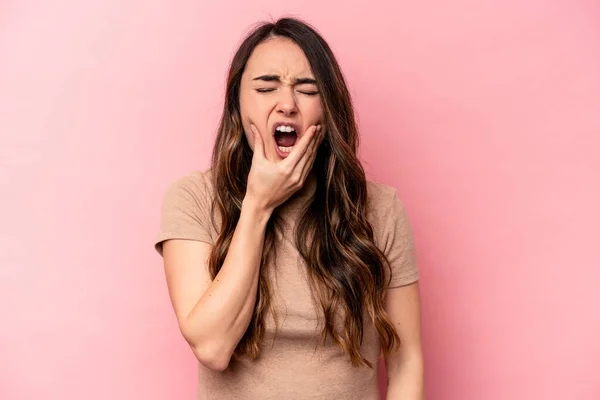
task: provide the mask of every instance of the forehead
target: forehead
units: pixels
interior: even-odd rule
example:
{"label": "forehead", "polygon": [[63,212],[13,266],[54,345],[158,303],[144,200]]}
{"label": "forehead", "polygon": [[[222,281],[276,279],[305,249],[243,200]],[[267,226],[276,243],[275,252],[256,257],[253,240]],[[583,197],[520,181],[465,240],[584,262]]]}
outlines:
{"label": "forehead", "polygon": [[300,77],[312,77],[311,69],[308,61],[303,51],[296,43],[289,39],[276,37],[268,40],[262,43],[255,48],[246,65],[246,71],[251,78],[257,76],[264,74],[275,74],[291,78]]}

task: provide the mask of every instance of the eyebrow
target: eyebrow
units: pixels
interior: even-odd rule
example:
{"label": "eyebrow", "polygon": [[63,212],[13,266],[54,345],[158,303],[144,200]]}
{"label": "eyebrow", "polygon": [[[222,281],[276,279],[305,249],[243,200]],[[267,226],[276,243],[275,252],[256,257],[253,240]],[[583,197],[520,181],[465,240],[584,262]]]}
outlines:
{"label": "eyebrow", "polygon": [[[278,75],[263,75],[253,79],[253,81],[260,80],[260,81],[271,82],[281,82],[280,76]],[[317,83],[315,79],[311,78],[303,77],[305,78],[298,78],[294,80],[294,84],[298,85],[303,84],[315,84]]]}

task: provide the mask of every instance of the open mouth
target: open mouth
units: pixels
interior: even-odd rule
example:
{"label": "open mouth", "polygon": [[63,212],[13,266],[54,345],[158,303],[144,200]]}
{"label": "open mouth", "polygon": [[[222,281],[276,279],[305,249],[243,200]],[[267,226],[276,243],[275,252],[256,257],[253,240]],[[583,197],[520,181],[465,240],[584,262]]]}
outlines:
{"label": "open mouth", "polygon": [[296,143],[298,138],[295,126],[289,125],[279,125],[275,128],[274,137],[275,141],[280,152],[285,155],[291,152],[293,147]]}

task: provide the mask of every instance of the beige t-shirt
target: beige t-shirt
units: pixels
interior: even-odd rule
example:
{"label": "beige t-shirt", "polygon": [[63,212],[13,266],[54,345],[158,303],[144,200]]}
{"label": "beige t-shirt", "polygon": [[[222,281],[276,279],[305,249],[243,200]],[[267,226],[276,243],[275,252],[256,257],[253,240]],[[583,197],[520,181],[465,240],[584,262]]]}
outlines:
{"label": "beige t-shirt", "polygon": [[[278,317],[279,328],[275,336],[275,322],[267,317],[265,337],[259,358],[254,361],[244,358],[238,360],[232,359],[227,369],[222,372],[212,371],[199,363],[197,399],[333,399],[338,400],[379,399],[377,366],[380,355],[380,344],[376,330],[368,317],[364,317],[364,336],[361,352],[375,367],[353,367],[345,353],[329,339],[325,345],[320,344],[320,305],[313,304],[306,272],[306,266],[294,244],[293,227],[302,206],[310,194],[302,190],[280,208],[285,224],[284,235],[279,245],[271,284],[274,310]],[[155,245],[156,250],[162,255],[162,242],[169,239],[191,239],[213,244],[218,234],[210,215],[212,197],[214,193],[210,171],[194,172],[174,182],[168,190],[163,200],[160,230]],[[405,210],[394,188],[368,180],[368,201],[367,217],[373,226],[375,243],[387,256],[392,268],[391,288],[406,285],[417,281],[419,276],[415,255],[411,230]],[[215,220],[218,226],[221,220],[217,215]]]}

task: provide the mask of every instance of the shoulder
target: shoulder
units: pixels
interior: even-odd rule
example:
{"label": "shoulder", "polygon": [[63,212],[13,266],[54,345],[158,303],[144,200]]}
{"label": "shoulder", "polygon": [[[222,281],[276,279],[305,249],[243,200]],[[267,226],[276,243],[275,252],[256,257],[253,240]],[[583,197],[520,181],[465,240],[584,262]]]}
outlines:
{"label": "shoulder", "polygon": [[367,203],[367,217],[374,231],[375,236],[378,240],[385,241],[387,237],[409,236],[411,233],[410,223],[406,208],[400,197],[397,189],[389,185],[372,181],[367,181],[367,188],[368,192]]}
{"label": "shoulder", "polygon": [[374,203],[378,203],[382,202],[391,201],[395,197],[397,193],[397,189],[395,187],[379,182],[372,180],[367,180],[367,188],[369,200]]}
{"label": "shoulder", "polygon": [[184,175],[178,177],[171,181],[167,190],[178,190],[185,189],[195,191],[204,192],[212,189],[212,176],[211,169],[204,170],[197,170],[191,171]]}
{"label": "shoulder", "polygon": [[376,222],[383,221],[395,205],[400,205],[403,209],[403,205],[398,195],[398,192],[396,188],[389,185],[371,180],[367,180],[367,214]]}
{"label": "shoulder", "polygon": [[162,204],[163,214],[169,214],[175,210],[189,212],[189,213],[204,212],[210,208],[214,192],[211,170],[208,169],[203,171],[199,170],[192,171],[171,181],[163,195]]}
{"label": "shoulder", "polygon": [[168,187],[163,197],[160,220],[160,228],[158,236],[155,242],[155,247],[162,256],[162,242],[169,239],[188,239],[197,240],[212,244],[215,236],[214,227],[214,221],[211,217],[211,203],[212,183],[210,170],[205,171],[193,171],[172,181]]}
{"label": "shoulder", "polygon": [[170,182],[164,195],[164,200],[185,198],[190,199],[202,200],[203,202],[207,199],[211,197],[214,192],[214,188],[211,169],[207,169],[205,170],[195,170],[190,172],[185,175],[180,176]]}

